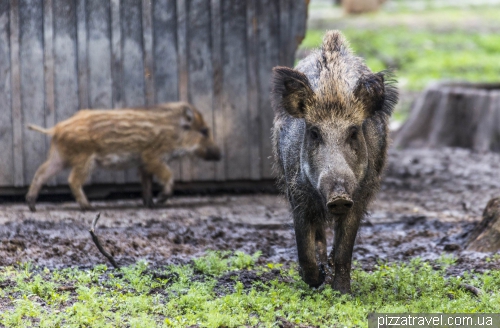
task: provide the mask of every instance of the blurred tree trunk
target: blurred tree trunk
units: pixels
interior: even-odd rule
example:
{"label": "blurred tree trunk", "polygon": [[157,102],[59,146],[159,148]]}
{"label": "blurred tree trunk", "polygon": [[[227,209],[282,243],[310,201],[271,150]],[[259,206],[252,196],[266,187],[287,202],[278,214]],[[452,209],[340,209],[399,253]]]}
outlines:
{"label": "blurred tree trunk", "polygon": [[500,250],[500,197],[498,198],[494,198],[489,201],[483,213],[483,219],[472,232],[467,243],[467,250],[485,252],[496,252]]}
{"label": "blurred tree trunk", "polygon": [[395,133],[394,142],[395,147],[426,147],[430,148],[449,147],[461,147],[483,152],[492,151],[500,152],[500,85],[490,84],[479,84],[458,83],[454,84],[437,84],[430,87],[417,99],[413,106],[410,116],[403,126]]}

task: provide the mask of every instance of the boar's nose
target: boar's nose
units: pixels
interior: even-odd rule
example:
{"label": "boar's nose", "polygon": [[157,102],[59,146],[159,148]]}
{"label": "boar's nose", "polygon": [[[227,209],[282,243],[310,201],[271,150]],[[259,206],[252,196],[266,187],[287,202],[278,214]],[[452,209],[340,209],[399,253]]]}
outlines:
{"label": "boar's nose", "polygon": [[353,201],[347,197],[343,196],[344,197],[338,197],[334,198],[327,202],[327,206],[330,213],[335,214],[344,214],[348,212],[352,207],[353,205]]}
{"label": "boar's nose", "polygon": [[204,159],[208,161],[219,161],[221,158],[221,152],[219,148],[217,147],[208,147],[205,154]]}

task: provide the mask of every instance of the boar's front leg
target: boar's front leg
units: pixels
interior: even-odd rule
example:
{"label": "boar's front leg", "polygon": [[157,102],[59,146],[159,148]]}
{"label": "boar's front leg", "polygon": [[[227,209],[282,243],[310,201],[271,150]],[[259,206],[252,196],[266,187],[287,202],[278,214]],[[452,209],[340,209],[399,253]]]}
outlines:
{"label": "boar's front leg", "polygon": [[[318,287],[324,282],[325,276],[323,265],[323,263],[319,267],[316,258],[316,248],[318,245],[318,251],[322,248],[321,244],[324,240],[321,233],[313,220],[309,220],[307,216],[311,215],[302,213],[299,217],[294,218],[294,222],[297,246],[301,277],[310,287]],[[320,261],[325,261],[326,263],[326,250],[323,250],[325,256],[322,256],[320,250]]]}
{"label": "boar's front leg", "polygon": [[172,193],[173,189],[173,180],[172,173],[168,166],[162,161],[160,157],[154,155],[144,154],[142,158],[143,162],[142,166],[147,173],[155,175],[163,188],[157,198],[157,203],[164,203]]}
{"label": "boar's front leg", "polygon": [[346,217],[338,219],[334,225],[334,238],[335,238],[331,256],[334,264],[334,277],[332,287],[342,293],[350,293],[350,278],[352,255],[354,244],[363,211],[354,207]]}
{"label": "boar's front leg", "polygon": [[142,193],[142,197],[144,206],[151,208],[154,206],[153,199],[152,189],[153,175],[145,170],[142,166],[139,169],[141,181]]}

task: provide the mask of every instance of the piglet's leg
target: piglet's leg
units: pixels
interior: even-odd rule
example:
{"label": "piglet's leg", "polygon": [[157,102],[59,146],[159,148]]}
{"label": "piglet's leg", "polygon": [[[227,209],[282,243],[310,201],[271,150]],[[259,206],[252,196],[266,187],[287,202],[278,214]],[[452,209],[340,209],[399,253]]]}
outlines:
{"label": "piglet's leg", "polygon": [[141,180],[142,193],[143,205],[149,208],[152,208],[154,204],[153,202],[152,185],[153,175],[145,170],[142,166],[139,168]]}
{"label": "piglet's leg", "polygon": [[91,207],[83,190],[83,185],[91,172],[92,168],[93,160],[92,156],[83,154],[78,156],[73,159],[72,168],[68,180],[69,185],[72,192],[76,200],[79,204],[82,210],[90,210]]}
{"label": "piglet's leg", "polygon": [[41,188],[45,182],[64,168],[64,163],[56,149],[53,147],[51,147],[48,158],[38,169],[35,174],[26,197],[26,200],[31,211],[36,211],[35,204],[37,198]]}
{"label": "piglet's leg", "polygon": [[143,155],[143,167],[145,171],[156,176],[163,188],[159,195],[156,202],[161,203],[165,202],[172,193],[173,189],[173,178],[171,170],[169,168],[160,158],[151,156]]}

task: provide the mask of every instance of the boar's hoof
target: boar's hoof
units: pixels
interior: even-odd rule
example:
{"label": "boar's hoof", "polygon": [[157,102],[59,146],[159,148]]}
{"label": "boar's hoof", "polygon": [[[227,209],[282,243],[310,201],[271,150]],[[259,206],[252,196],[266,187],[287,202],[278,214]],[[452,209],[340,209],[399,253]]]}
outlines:
{"label": "boar's hoof", "polygon": [[26,196],[26,201],[31,212],[36,212],[35,202],[36,200],[34,197],[30,196]]}
{"label": "boar's hoof", "polygon": [[154,203],[152,198],[147,198],[149,199],[143,199],[143,205],[147,208],[153,208],[155,204]]}
{"label": "boar's hoof", "polygon": [[353,205],[353,201],[347,198],[337,198],[332,200],[327,203],[328,210],[333,214],[344,214],[348,212],[352,207]]}
{"label": "boar's hoof", "polygon": [[158,204],[162,204],[166,202],[170,196],[170,195],[163,192],[160,192],[157,197],[157,199],[156,203]]}
{"label": "boar's hoof", "polygon": [[80,207],[81,211],[89,211],[93,210],[93,207],[88,203],[84,203],[86,204],[80,204]]}
{"label": "boar's hoof", "polygon": [[315,274],[311,273],[312,270],[306,270],[309,272],[307,272],[301,268],[300,269],[299,271],[300,275],[304,281],[305,282],[312,288],[316,288],[323,284],[325,280],[325,275],[326,277],[324,266],[323,264],[320,264],[319,269]]}
{"label": "boar's hoof", "polygon": [[335,279],[335,277],[332,286],[333,289],[338,291],[342,294],[347,294],[351,292],[350,285],[350,278],[344,279]]}

